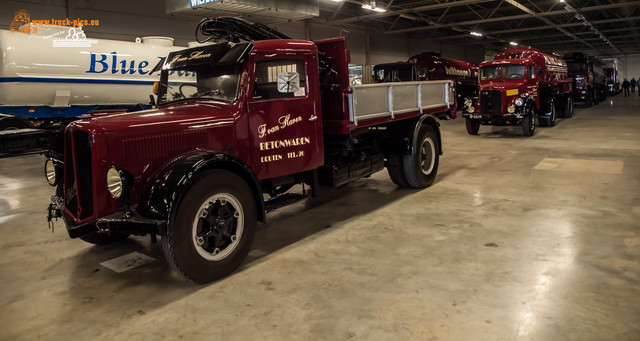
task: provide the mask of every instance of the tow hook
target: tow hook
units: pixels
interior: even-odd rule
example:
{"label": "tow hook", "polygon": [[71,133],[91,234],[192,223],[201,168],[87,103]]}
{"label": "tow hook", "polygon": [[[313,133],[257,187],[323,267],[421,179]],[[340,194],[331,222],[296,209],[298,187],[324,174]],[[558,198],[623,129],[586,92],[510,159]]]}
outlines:
{"label": "tow hook", "polygon": [[53,220],[54,218],[57,222],[57,219],[62,217],[62,198],[61,198],[57,196],[52,196],[51,198],[51,202],[47,210],[48,210],[47,221],[52,233],[54,232],[54,224]]}

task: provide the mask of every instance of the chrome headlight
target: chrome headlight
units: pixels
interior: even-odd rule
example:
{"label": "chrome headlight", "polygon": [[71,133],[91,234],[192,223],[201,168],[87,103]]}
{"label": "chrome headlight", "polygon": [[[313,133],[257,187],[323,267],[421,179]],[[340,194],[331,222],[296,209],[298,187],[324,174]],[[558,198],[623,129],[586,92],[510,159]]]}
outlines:
{"label": "chrome headlight", "polygon": [[471,105],[473,104],[471,99],[467,98],[465,98],[464,102],[464,106],[469,107],[473,106]]}
{"label": "chrome headlight", "polygon": [[115,167],[111,167],[107,172],[106,178],[107,188],[113,198],[117,199],[120,198],[123,192],[123,185],[124,183],[121,174]]}
{"label": "chrome headlight", "polygon": [[515,106],[512,105],[507,108],[507,112],[510,113],[510,114],[515,112]]}
{"label": "chrome headlight", "polygon": [[522,106],[524,102],[522,98],[517,98],[514,102],[516,106]]}
{"label": "chrome headlight", "polygon": [[470,106],[465,110],[469,113],[471,113],[475,112],[475,108],[472,106]]}
{"label": "chrome headlight", "polygon": [[52,186],[56,186],[57,184],[57,170],[55,165],[52,159],[47,159],[46,163],[45,164],[45,175],[48,183]]}

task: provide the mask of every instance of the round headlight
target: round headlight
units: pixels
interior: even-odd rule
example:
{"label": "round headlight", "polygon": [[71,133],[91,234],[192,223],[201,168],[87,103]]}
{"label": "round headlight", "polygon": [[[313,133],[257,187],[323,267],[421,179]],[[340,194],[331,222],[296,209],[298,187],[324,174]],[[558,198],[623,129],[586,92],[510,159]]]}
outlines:
{"label": "round headlight", "polygon": [[515,108],[512,104],[512,106],[510,106],[507,108],[507,112],[509,113],[513,113],[515,112]]}
{"label": "round headlight", "polygon": [[467,108],[467,112],[469,113],[473,113],[475,110],[476,109],[472,106],[470,106]]}
{"label": "round headlight", "polygon": [[123,187],[123,181],[119,171],[116,168],[112,167],[108,171],[106,176],[107,188],[110,193],[114,198],[118,199],[122,195]]}
{"label": "round headlight", "polygon": [[516,106],[521,106],[523,105],[523,101],[522,98],[517,98],[514,103],[515,103]]}
{"label": "round headlight", "polygon": [[56,168],[54,163],[52,159],[48,159],[45,164],[45,174],[47,181],[51,186],[55,186],[57,183],[57,179]]}

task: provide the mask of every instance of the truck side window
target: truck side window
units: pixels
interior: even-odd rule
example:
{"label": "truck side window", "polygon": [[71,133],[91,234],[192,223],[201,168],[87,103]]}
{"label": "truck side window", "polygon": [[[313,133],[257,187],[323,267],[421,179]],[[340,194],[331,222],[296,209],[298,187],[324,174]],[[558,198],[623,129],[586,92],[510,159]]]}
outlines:
{"label": "truck side window", "polygon": [[529,68],[529,72],[528,70],[529,76],[529,78],[536,78],[536,69],[534,65],[530,65]]}
{"label": "truck side window", "polygon": [[305,62],[301,59],[280,59],[274,60],[260,61],[256,63],[254,79],[253,94],[253,99],[273,99],[299,97],[303,97],[307,95],[306,85]]}

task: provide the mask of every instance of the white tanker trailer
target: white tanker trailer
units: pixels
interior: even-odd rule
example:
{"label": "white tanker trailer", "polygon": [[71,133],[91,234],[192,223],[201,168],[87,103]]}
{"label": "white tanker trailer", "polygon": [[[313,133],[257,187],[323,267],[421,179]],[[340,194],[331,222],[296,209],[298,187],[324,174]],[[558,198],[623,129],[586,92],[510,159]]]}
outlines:
{"label": "white tanker trailer", "polygon": [[[36,122],[66,122],[73,118],[98,110],[114,109],[125,110],[134,106],[145,107],[149,105],[153,83],[159,79],[159,72],[151,76],[150,72],[157,63],[170,52],[184,47],[173,47],[173,38],[161,37],[148,37],[138,38],[133,42],[86,38],[82,29],[63,26],[35,26],[37,33],[22,33],[36,31],[29,29],[17,31],[0,30],[0,105],[0,130],[27,128],[33,128]],[[174,76],[191,77],[195,75],[182,74]]]}

